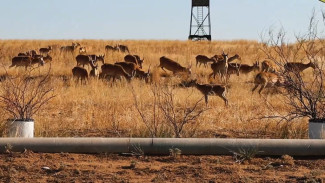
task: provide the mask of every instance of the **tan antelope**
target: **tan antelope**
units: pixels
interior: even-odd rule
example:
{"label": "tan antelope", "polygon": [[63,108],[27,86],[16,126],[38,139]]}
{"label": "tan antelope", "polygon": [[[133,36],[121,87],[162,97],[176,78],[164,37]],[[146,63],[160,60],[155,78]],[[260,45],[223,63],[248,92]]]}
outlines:
{"label": "tan antelope", "polygon": [[259,69],[259,62],[255,62],[252,66],[245,64],[241,64],[229,63],[229,67],[231,66],[235,66],[239,68],[239,73],[243,74],[247,74],[254,71],[259,71],[260,67]]}
{"label": "tan antelope", "polygon": [[160,65],[157,67],[161,67],[165,72],[167,71],[163,68],[167,68],[166,69],[173,72],[173,74],[182,73],[186,73],[191,74],[191,66],[188,68],[182,66],[178,63],[177,62],[170,59],[164,56],[160,58]]}
{"label": "tan antelope", "polygon": [[78,83],[80,79],[81,83],[82,84],[83,84],[83,80],[86,85],[86,80],[88,80],[88,73],[86,69],[76,66],[76,68],[75,66],[72,70],[73,76],[74,77],[76,78],[76,82]]}
{"label": "tan antelope", "polygon": [[129,54],[125,56],[124,59],[125,62],[130,62],[134,63],[140,67],[142,70],[142,66],[144,59],[143,57],[142,61],[138,55],[131,55]]}
{"label": "tan antelope", "polygon": [[277,68],[276,70],[276,66],[272,61],[268,60],[264,60],[261,64],[261,71],[264,72],[276,72]]}
{"label": "tan antelope", "polygon": [[208,104],[208,96],[218,96],[224,100],[226,107],[228,104],[228,99],[226,97],[226,93],[227,91],[226,86],[219,85],[213,84],[199,84],[198,85],[197,80],[193,80],[189,82],[189,86],[193,86],[197,88],[204,96],[205,98],[205,102],[207,106]]}
{"label": "tan antelope", "polygon": [[220,61],[211,64],[211,69],[214,71],[209,75],[209,79],[213,74],[214,79],[217,74],[220,74],[221,78],[221,79],[227,77],[228,67],[228,54],[223,53],[223,55],[224,59],[222,60],[218,60]]}
{"label": "tan antelope", "polygon": [[210,58],[204,55],[197,55],[196,58],[196,68],[198,65],[198,63],[200,68],[201,64],[204,64],[204,67],[207,67],[207,63],[211,62],[213,63],[217,61],[214,57],[212,57]]}
{"label": "tan antelope", "polygon": [[284,84],[284,80],[283,77],[277,74],[269,72],[260,72],[255,76],[254,83],[255,85],[251,92],[254,92],[256,90],[259,85],[261,85],[261,88],[259,90],[259,94],[261,94],[261,91],[266,87],[280,86]]}
{"label": "tan antelope", "polygon": [[117,45],[116,48],[117,46],[119,51],[124,53],[125,52],[130,53],[128,47],[124,45]]}
{"label": "tan antelope", "polygon": [[90,77],[93,77],[98,78],[99,75],[98,66],[97,64],[95,65],[93,60],[91,60],[89,64],[90,64],[91,68],[92,68],[89,74]]}
{"label": "tan antelope", "polygon": [[62,46],[60,49],[61,52],[67,52],[74,53],[75,49],[81,46],[79,43],[75,43],[73,42],[71,46]]}
{"label": "tan antelope", "polygon": [[43,57],[38,57],[22,56],[19,56],[12,58],[12,65],[9,66],[9,68],[14,67],[14,66],[17,67],[25,67],[26,71],[28,69],[26,68],[33,66],[35,64],[39,64],[39,66],[43,66],[44,64],[44,62]]}
{"label": "tan antelope", "polygon": [[101,66],[102,73],[101,74],[101,78],[113,77],[113,82],[114,82],[116,78],[125,77],[129,82],[132,78],[131,74],[130,76],[120,65],[107,64],[105,64]]}
{"label": "tan antelope", "polygon": [[48,46],[48,48],[40,48],[39,51],[41,55],[48,55],[51,50],[52,50],[52,46]]}
{"label": "tan antelope", "polygon": [[92,57],[88,55],[79,55],[76,57],[77,65],[78,66],[82,65],[84,68],[86,64],[87,66],[88,64],[88,69],[90,65],[91,60],[92,62]]}
{"label": "tan antelope", "polygon": [[150,68],[149,66],[148,72],[143,71],[139,66],[134,63],[128,62],[118,62],[114,64],[122,66],[125,71],[130,75],[133,77],[133,76],[140,79],[144,79],[146,82],[147,83],[148,83],[150,75]]}
{"label": "tan antelope", "polygon": [[112,47],[114,46],[106,45],[105,48],[106,51],[119,51],[119,48],[116,46]]}
{"label": "tan antelope", "polygon": [[297,62],[289,62],[284,65],[285,72],[291,71],[291,72],[295,71],[297,72],[301,72],[310,67],[311,68],[315,69],[316,68],[315,64],[310,61],[309,63],[305,64]]}

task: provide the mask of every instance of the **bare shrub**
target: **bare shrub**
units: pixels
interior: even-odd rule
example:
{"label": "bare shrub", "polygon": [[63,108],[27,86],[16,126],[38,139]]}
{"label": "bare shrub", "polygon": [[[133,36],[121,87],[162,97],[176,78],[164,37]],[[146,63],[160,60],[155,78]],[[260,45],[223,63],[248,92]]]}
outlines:
{"label": "bare shrub", "polygon": [[50,100],[55,97],[54,91],[51,85],[50,80],[50,74],[51,66],[46,74],[41,76],[33,76],[32,73],[33,70],[26,71],[17,76],[13,77],[9,76],[1,85],[0,94],[0,106],[12,116],[14,120],[17,119],[27,120],[32,119],[33,115],[37,112]]}
{"label": "bare shrub", "polygon": [[[262,49],[269,59],[279,66],[278,74],[283,77],[285,90],[282,93],[283,101],[286,107],[286,114],[277,115],[276,117],[280,117],[283,121],[290,121],[297,118],[306,117],[313,119],[320,119],[325,118],[325,97],[324,80],[324,64],[325,59],[324,54],[324,40],[319,35],[317,28],[318,26],[315,19],[315,13],[311,16],[308,32],[304,35],[296,36],[296,43],[293,44],[286,41],[286,34],[283,29],[274,34],[274,30],[269,30],[268,37],[264,42]],[[288,71],[285,67],[290,63],[296,62],[298,61],[307,61],[313,64],[314,68],[313,74],[307,76],[299,69],[292,69]]]}
{"label": "bare shrub", "polygon": [[[199,103],[203,101],[203,98],[197,101],[192,104],[188,101],[186,101],[185,105],[180,105],[175,102],[176,95],[173,92],[174,89],[169,87],[162,87],[158,85],[151,85],[151,92],[153,95],[153,99],[150,104],[146,103],[146,109],[148,109],[148,104],[150,110],[145,110],[144,106],[140,104],[137,98],[135,91],[133,89],[133,93],[135,104],[134,104],[142,120],[150,134],[151,137],[164,137],[173,136],[179,138],[184,135],[184,130],[185,126],[191,123],[199,123],[196,121],[200,116],[200,115],[208,109],[205,108],[200,108]],[[191,134],[194,136],[196,129],[195,126]]]}

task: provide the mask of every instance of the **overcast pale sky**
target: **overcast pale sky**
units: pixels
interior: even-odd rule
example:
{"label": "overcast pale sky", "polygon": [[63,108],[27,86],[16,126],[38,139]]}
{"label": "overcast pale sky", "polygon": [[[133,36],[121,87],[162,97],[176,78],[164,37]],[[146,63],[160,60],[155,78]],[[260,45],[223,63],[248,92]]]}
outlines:
{"label": "overcast pale sky", "polygon": [[[2,0],[0,8],[0,39],[115,39],[134,39],[138,40],[143,39],[153,39],[186,40],[189,33],[191,0]],[[313,9],[318,13],[325,8],[325,4],[317,0],[211,0],[210,2],[212,33],[212,40],[250,39],[259,40],[261,33],[271,27],[280,28],[282,25],[289,35],[297,34],[305,31]]]}

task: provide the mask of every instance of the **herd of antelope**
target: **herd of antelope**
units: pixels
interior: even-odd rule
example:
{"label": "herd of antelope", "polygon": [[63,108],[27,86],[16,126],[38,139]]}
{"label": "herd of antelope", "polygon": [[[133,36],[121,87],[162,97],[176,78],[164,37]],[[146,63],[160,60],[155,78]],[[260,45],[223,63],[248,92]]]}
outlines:
{"label": "herd of antelope", "polygon": [[[144,80],[148,83],[151,77],[150,66],[146,73],[143,69],[144,58],[141,59],[138,55],[131,55],[129,49],[126,45],[117,45],[113,46],[109,45],[105,46],[105,51],[115,51],[125,53],[124,60],[123,62],[117,62],[113,64],[105,63],[105,54],[101,55],[87,55],[86,47],[81,47],[80,43],[72,43],[72,45],[60,47],[60,53],[74,53],[76,49],[80,53],[75,57],[76,61],[76,66],[72,70],[73,77],[75,77],[77,82],[86,83],[89,77],[111,80],[114,80],[124,78],[129,82],[133,78]],[[241,60],[241,57],[237,54],[230,57],[224,52],[220,55],[215,55],[211,57],[203,55],[198,55],[195,57],[196,63],[196,67],[201,67],[202,63],[205,68],[207,68],[209,64],[212,71],[208,78],[219,76],[221,80],[227,83],[231,75],[247,74],[253,72],[258,72],[255,76],[254,81],[253,93],[260,85],[259,95],[265,87],[283,85],[285,82],[282,76],[277,70],[276,65],[270,60],[265,60],[260,63],[256,61],[253,65],[242,64],[238,63],[233,63],[234,60]],[[49,54],[53,48],[49,46],[46,48],[39,48],[39,55],[35,50],[31,50],[24,53],[20,53],[16,56],[12,58],[12,64],[8,67],[25,67],[25,69],[31,67],[35,64],[41,66],[48,62],[52,61],[52,58]],[[216,95],[223,99],[226,106],[228,105],[228,100],[226,96],[227,88],[225,85],[213,84],[199,84],[196,79],[187,82],[187,86],[195,87],[204,95],[206,106],[208,103],[208,95]],[[192,75],[191,66],[185,67],[173,60],[163,55],[159,60],[159,67],[165,72],[170,71],[175,75],[180,74],[178,73]],[[289,62],[284,65],[285,72],[297,71],[300,72],[310,67],[315,69],[315,64],[311,62],[306,64],[295,62]],[[98,62],[101,62],[101,72],[98,71]]]}

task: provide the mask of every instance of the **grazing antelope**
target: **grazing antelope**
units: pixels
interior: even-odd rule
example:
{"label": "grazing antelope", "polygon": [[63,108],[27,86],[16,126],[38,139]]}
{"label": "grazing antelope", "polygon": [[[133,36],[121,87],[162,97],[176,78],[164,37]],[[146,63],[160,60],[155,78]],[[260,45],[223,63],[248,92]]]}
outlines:
{"label": "grazing antelope", "polygon": [[173,72],[173,74],[181,73],[184,72],[190,74],[191,74],[191,66],[188,68],[182,66],[178,63],[177,62],[170,59],[164,56],[160,58],[160,65],[157,67],[161,67],[165,72],[167,71],[163,68],[167,68],[166,69]]}
{"label": "grazing antelope", "polygon": [[140,67],[142,70],[142,66],[144,59],[141,60],[139,56],[137,55],[129,55],[131,54],[127,55],[124,57],[124,61],[126,62],[130,62],[134,63]]}
{"label": "grazing antelope", "polygon": [[109,50],[115,51],[119,51],[119,48],[116,46],[112,47],[114,46],[106,45],[105,48],[106,51],[111,51]]}
{"label": "grazing antelope", "polygon": [[218,60],[220,61],[211,64],[211,69],[214,71],[209,75],[209,79],[213,74],[214,79],[217,74],[220,74],[221,78],[223,78],[227,76],[228,66],[228,54],[223,53],[223,55],[224,59],[222,60]]}
{"label": "grazing antelope", "polygon": [[89,75],[92,77],[98,78],[99,75],[98,66],[97,64],[95,65],[93,60],[91,60],[89,64],[90,64],[91,68],[92,68]]}
{"label": "grazing antelope", "polygon": [[88,69],[91,61],[92,61],[92,57],[88,55],[79,55],[76,57],[77,65],[78,66],[82,65],[84,68],[86,64],[87,66],[88,64]]}
{"label": "grazing antelope", "polygon": [[205,99],[205,102],[207,106],[208,104],[208,98],[209,94],[211,96],[213,95],[218,96],[224,100],[226,107],[228,104],[228,99],[226,97],[226,93],[227,91],[226,86],[211,84],[199,84],[198,85],[197,80],[193,80],[189,82],[189,86],[194,86],[204,95]]}
{"label": "grazing antelope", "polygon": [[74,52],[76,48],[82,46],[78,43],[74,43],[74,41],[71,46],[62,46],[60,49],[61,52],[69,52],[74,53]]}
{"label": "grazing antelope", "polygon": [[20,67],[24,66],[27,71],[27,67],[31,66],[35,64],[38,64],[42,66],[44,65],[44,62],[43,57],[38,57],[22,56],[18,56],[13,58],[12,59],[12,65],[9,66],[9,68],[16,66],[16,67]]}
{"label": "grazing antelope", "polygon": [[81,82],[82,85],[84,80],[85,84],[87,79],[88,81],[88,73],[86,69],[76,66],[77,67],[75,67],[72,69],[73,77],[77,78],[76,79],[77,84],[79,82],[79,78]]}
{"label": "grazing antelope", "polygon": [[120,65],[106,64],[105,64],[101,66],[102,73],[101,74],[101,78],[105,78],[108,77],[106,76],[113,77],[113,82],[114,82],[116,78],[125,77],[129,82],[132,78],[132,76],[127,73]]}
{"label": "grazing antelope", "polygon": [[207,67],[207,63],[212,62],[212,63],[217,61],[215,58],[215,57],[208,58],[207,56],[203,55],[197,55],[196,58],[196,68],[198,65],[198,63],[200,68],[201,64],[204,64],[204,67]]}
{"label": "grazing antelope", "polygon": [[259,62],[255,62],[252,66],[250,66],[246,64],[239,64],[229,63],[229,68],[230,66],[234,66],[238,65],[237,66],[239,69],[239,73],[243,74],[247,74],[254,71],[258,71],[259,69]]}
{"label": "grazing antelope", "polygon": [[292,71],[301,72],[310,67],[314,69],[316,68],[315,64],[310,61],[310,62],[306,64],[295,62],[289,62],[284,65],[284,68],[286,72],[289,71],[294,72]]}
{"label": "grazing antelope", "polygon": [[117,45],[116,48],[117,46],[119,51],[124,53],[125,52],[130,53],[128,47],[124,45]]}
{"label": "grazing antelope", "polygon": [[259,90],[259,94],[261,94],[261,91],[266,87],[272,87],[276,85],[282,85],[284,84],[284,80],[283,77],[277,74],[269,72],[260,72],[255,76],[254,83],[255,85],[253,89],[252,90],[253,93],[260,84],[261,86],[261,88]]}
{"label": "grazing antelope", "polygon": [[264,72],[276,72],[276,67],[274,63],[269,60],[264,60],[261,65],[261,71]]}
{"label": "grazing antelope", "polygon": [[148,72],[143,71],[141,68],[134,63],[128,62],[118,62],[114,64],[119,65],[127,72],[127,73],[133,77],[140,78],[138,79],[143,79],[148,83],[150,75],[150,68],[149,66]]}
{"label": "grazing antelope", "polygon": [[52,49],[51,45],[50,47],[49,45],[48,48],[40,48],[39,50],[40,54],[44,55],[48,55],[48,54]]}

